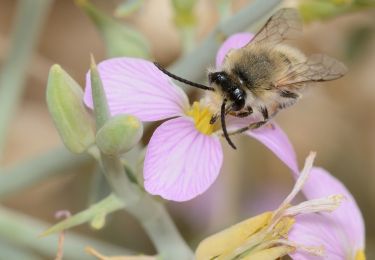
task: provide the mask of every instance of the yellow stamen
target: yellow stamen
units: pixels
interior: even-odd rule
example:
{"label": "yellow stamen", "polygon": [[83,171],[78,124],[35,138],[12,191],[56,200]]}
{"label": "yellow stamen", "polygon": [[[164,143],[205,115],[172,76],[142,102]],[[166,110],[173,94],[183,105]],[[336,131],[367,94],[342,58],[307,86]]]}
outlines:
{"label": "yellow stamen", "polygon": [[355,260],[366,260],[366,258],[365,254],[363,250],[358,250],[355,257]]}
{"label": "yellow stamen", "polygon": [[217,123],[213,124],[210,124],[210,121],[213,115],[213,113],[206,107],[202,107],[200,103],[198,102],[194,102],[191,108],[187,111],[187,115],[193,118],[195,125],[196,129],[200,132],[207,135],[211,135],[214,131],[218,130],[218,126]]}
{"label": "yellow stamen", "polygon": [[[244,259],[254,259],[271,260],[280,258],[294,251],[302,251],[313,255],[320,256],[324,256],[324,248],[322,245],[312,246],[307,246],[293,242],[288,239],[288,235],[296,220],[295,217],[301,214],[332,211],[338,207],[342,199],[342,195],[335,195],[324,198],[319,198],[306,201],[294,206],[290,204],[307,180],[313,164],[315,153],[311,153],[306,160],[305,165],[291,192],[276,210],[272,212],[267,212],[239,223],[207,238],[200,243],[196,251],[196,260],[211,259],[223,260]],[[364,252],[358,251],[355,260],[365,260]]]}

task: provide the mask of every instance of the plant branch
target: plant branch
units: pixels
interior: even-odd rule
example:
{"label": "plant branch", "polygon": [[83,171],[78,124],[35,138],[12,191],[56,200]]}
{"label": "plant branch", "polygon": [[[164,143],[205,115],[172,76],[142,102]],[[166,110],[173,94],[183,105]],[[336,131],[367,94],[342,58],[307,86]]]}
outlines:
{"label": "plant branch", "polygon": [[[275,0],[265,1],[257,0],[215,28],[213,32],[207,37],[201,45],[190,54],[181,58],[172,66],[171,71],[178,75],[184,75],[191,80],[197,80],[201,77],[210,61],[214,59],[216,52],[224,38],[223,35],[224,30],[227,35],[243,30],[275,7],[281,1]],[[60,157],[58,151],[52,151],[50,156],[48,156],[49,152],[43,156],[38,157],[13,168],[5,171],[4,175],[0,175],[0,197],[35,184],[42,180],[64,172],[59,170],[67,161],[72,160],[73,164],[71,168],[81,164],[74,161],[77,160],[76,155],[70,154],[67,151],[63,152],[64,156]],[[15,174],[14,177],[6,176],[6,173]],[[42,166],[43,162],[48,162],[45,168]],[[0,149],[1,145],[1,125],[0,127]],[[236,25],[237,21],[242,21],[241,23]],[[24,180],[16,176],[23,176]],[[56,153],[55,158],[51,156]],[[85,160],[90,160],[87,156]],[[222,38],[220,41],[220,34]],[[36,176],[34,179],[32,175]],[[31,178],[24,177],[28,176]],[[2,122],[0,118],[0,123]]]}
{"label": "plant branch", "polygon": [[40,260],[40,256],[37,256],[37,254],[31,250],[29,249],[20,248],[20,247],[9,243],[6,239],[0,239],[0,259],[21,259],[36,260]]}
{"label": "plant branch", "polygon": [[217,26],[197,48],[184,56],[171,66],[170,71],[175,74],[193,81],[198,81],[206,71],[209,63],[213,61],[217,51],[224,40],[229,36],[234,33],[246,30],[249,26],[253,24],[263,17],[279,4],[282,2],[279,0],[255,0],[247,6]]}
{"label": "plant branch", "polygon": [[53,0],[20,0],[17,9],[12,36],[10,44],[11,48],[0,74],[0,158],[5,145],[7,130],[15,109],[17,106],[24,86],[26,75],[26,70],[38,38],[42,26],[51,4]]}
{"label": "plant branch", "polygon": [[[0,239],[3,239],[22,248],[26,248],[34,250],[39,253],[47,256],[51,259],[55,256],[58,243],[58,235],[37,239],[37,234],[39,234],[51,225],[30,217],[2,207],[0,207]],[[134,254],[133,252],[89,237],[75,234],[71,232],[67,232],[64,247],[64,255],[66,259],[91,259],[93,258],[84,252],[84,248],[88,245],[102,252],[113,254],[124,255]]]}
{"label": "plant branch", "polygon": [[[158,253],[162,259],[173,259],[189,260],[193,258],[192,252],[181,236],[163,205],[155,201],[152,197],[147,194],[138,186],[130,181],[118,156],[114,156],[101,153],[100,160],[100,164],[103,170],[105,176],[112,189],[113,193],[124,202],[125,209],[138,219],[141,224],[154,243]],[[110,117],[107,100],[99,73],[92,57],[90,71],[93,102],[97,129],[103,126]]]}
{"label": "plant branch", "polygon": [[65,147],[60,147],[55,149],[12,167],[0,170],[0,199],[8,196],[28,187],[38,183],[44,180],[67,172],[67,170],[76,168],[93,160],[89,155],[83,154],[79,155],[70,153]]}

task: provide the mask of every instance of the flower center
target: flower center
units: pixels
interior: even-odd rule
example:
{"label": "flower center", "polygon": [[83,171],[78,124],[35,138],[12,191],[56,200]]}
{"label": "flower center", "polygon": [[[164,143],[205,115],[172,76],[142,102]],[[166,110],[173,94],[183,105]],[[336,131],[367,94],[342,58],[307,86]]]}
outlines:
{"label": "flower center", "polygon": [[[254,255],[259,252],[281,245],[288,247],[293,251],[296,250],[301,250],[313,255],[322,256],[324,252],[324,248],[321,246],[307,246],[298,244],[292,241],[288,240],[288,234],[295,222],[295,216],[302,214],[314,213],[332,211],[338,207],[343,199],[343,195],[333,195],[328,197],[308,200],[292,207],[291,202],[299,191],[301,190],[307,179],[311,170],[315,156],[315,153],[311,153],[307,159],[304,167],[297,180],[295,185],[290,193],[277,209],[272,213],[266,225],[264,226],[257,232],[248,237],[246,241],[229,254],[229,259],[235,258],[242,255]],[[365,260],[359,251],[355,260]]]}
{"label": "flower center", "polygon": [[358,250],[356,253],[355,260],[365,260],[366,258],[365,254],[363,250]]}
{"label": "flower center", "polygon": [[219,125],[218,127],[217,121],[215,124],[210,124],[210,121],[213,115],[213,114],[208,108],[203,106],[198,102],[194,102],[190,109],[190,110],[187,111],[187,115],[193,118],[196,129],[200,132],[206,135],[210,135],[217,130],[218,130]]}

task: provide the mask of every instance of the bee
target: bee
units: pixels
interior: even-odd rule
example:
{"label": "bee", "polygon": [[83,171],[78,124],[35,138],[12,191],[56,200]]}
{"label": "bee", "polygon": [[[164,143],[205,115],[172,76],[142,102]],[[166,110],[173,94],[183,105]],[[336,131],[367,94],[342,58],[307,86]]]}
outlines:
{"label": "bee", "polygon": [[[344,64],[324,54],[314,54],[308,57],[296,48],[286,44],[285,41],[293,39],[302,32],[302,22],[296,9],[284,8],[276,12],[244,47],[230,50],[225,57],[221,67],[215,71],[209,71],[208,76],[209,86],[192,82],[177,76],[165,70],[158,63],[154,64],[163,72],[172,78],[194,87],[210,91],[215,98],[219,97],[221,105],[217,106],[217,113],[212,116],[210,123],[214,124],[220,116],[223,134],[229,144],[236,149],[229,136],[249,130],[258,128],[264,125],[280,111],[295,104],[300,98],[302,90],[311,83],[334,80],[343,76],[347,70]],[[230,132],[226,130],[225,118],[228,114],[237,117],[246,117],[252,115],[259,115],[260,120],[240,129]]]}

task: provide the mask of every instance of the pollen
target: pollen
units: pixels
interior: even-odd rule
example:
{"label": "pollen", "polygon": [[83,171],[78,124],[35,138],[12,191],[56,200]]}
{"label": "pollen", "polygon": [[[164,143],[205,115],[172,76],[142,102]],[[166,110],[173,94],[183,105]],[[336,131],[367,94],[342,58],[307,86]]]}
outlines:
{"label": "pollen", "polygon": [[208,108],[203,106],[198,102],[194,102],[191,108],[187,111],[187,115],[193,118],[196,129],[200,132],[206,135],[210,135],[217,130],[218,130],[218,126],[217,123],[213,124],[210,124],[210,121],[213,115],[213,114]]}
{"label": "pollen", "polygon": [[366,260],[366,258],[365,254],[363,250],[358,250],[355,257],[355,260]]}

